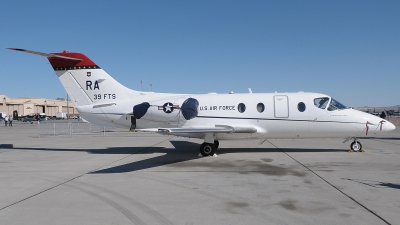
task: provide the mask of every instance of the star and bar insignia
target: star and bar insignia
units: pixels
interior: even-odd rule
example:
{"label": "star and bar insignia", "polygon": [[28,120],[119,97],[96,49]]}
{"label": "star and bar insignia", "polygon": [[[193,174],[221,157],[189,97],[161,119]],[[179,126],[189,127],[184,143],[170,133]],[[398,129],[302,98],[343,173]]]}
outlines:
{"label": "star and bar insignia", "polygon": [[158,106],[158,110],[162,110],[166,113],[170,113],[173,112],[174,109],[179,109],[179,105],[173,105],[172,103],[168,102],[166,103],[162,106]]}

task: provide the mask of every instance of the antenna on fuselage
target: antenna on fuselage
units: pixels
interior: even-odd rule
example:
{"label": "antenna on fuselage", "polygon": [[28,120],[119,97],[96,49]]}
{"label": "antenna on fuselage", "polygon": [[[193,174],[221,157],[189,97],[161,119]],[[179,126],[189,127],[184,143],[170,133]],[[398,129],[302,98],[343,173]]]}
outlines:
{"label": "antenna on fuselage", "polygon": [[250,95],[252,92],[251,88],[248,88]]}

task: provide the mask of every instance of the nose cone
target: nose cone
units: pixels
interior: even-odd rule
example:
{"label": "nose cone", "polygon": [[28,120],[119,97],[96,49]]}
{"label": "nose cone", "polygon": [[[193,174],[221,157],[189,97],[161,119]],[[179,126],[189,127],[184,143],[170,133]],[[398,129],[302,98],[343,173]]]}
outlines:
{"label": "nose cone", "polygon": [[395,130],[396,126],[395,128],[395,125],[388,121],[386,121],[385,126],[384,124],[385,130],[386,132]]}

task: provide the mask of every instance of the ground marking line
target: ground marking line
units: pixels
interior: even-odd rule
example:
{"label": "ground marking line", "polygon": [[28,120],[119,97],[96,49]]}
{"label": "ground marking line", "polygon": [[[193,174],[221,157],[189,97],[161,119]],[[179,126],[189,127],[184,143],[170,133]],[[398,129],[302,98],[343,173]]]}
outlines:
{"label": "ground marking line", "polygon": [[311,172],[325,182],[338,191],[365,209],[380,219],[384,222],[389,225],[391,225],[390,223],[376,213],[371,210],[356,200],[352,197],[345,193],[334,185],[319,175],[311,169],[287,153],[286,152],[270,142],[271,141],[265,140],[275,147],[285,154],[291,158],[299,164]]}
{"label": "ground marking line", "polygon": [[127,156],[125,156],[120,159],[114,161],[105,165],[90,171],[75,177],[68,180],[59,184],[46,189],[35,194],[27,197],[23,199],[6,206],[2,208],[0,208],[0,211],[15,205],[22,202],[39,195],[43,193],[53,189],[57,187],[61,186],[69,182],[81,177],[85,175],[96,171],[100,169],[110,165],[116,162],[120,161],[133,155],[148,149],[153,147],[161,143],[169,140],[173,138],[174,137],[172,137],[165,140],[159,142],[151,146],[147,147],[146,147],[131,154]]}

